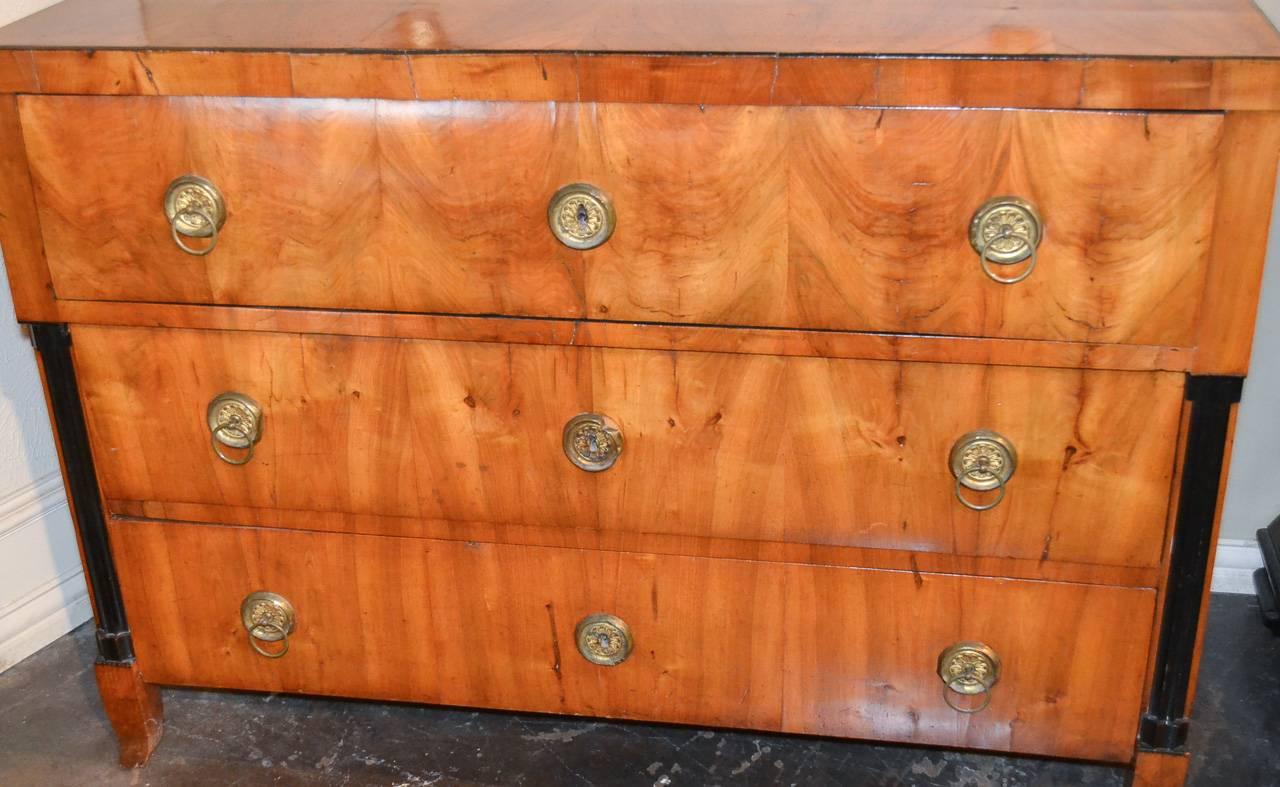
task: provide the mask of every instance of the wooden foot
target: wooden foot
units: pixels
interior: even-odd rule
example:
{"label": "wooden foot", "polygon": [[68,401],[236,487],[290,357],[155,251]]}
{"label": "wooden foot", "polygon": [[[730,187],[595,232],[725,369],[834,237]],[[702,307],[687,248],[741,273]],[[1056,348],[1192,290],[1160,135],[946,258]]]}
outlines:
{"label": "wooden foot", "polygon": [[1135,764],[1129,787],[1182,787],[1187,775],[1190,759],[1187,755],[1139,752],[1136,757]]}
{"label": "wooden foot", "polygon": [[136,665],[100,664],[95,665],[96,677],[105,712],[117,737],[121,765],[128,768],[140,767],[146,764],[162,736],[163,728],[163,709],[158,688],[144,682]]}

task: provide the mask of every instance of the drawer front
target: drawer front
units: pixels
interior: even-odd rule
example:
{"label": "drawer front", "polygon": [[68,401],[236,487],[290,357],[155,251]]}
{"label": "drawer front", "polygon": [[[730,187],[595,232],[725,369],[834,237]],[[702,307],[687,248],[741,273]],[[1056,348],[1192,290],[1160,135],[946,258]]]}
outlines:
{"label": "drawer front", "polygon": [[[1220,116],[990,111],[173,98],[23,97],[22,118],[53,284],[61,298],[602,318],[632,321],[887,331],[1190,346],[1203,287],[1215,199]],[[970,241],[971,220],[982,203],[1006,194],[1032,202],[1044,224],[1034,272],[1009,286],[988,278]],[[224,196],[227,218],[212,254],[192,257],[176,248],[162,203],[169,182],[189,172],[209,178]],[[548,227],[548,203],[560,187],[577,181],[597,186],[613,204],[617,227],[604,245],[581,252],[556,241]],[[1025,264],[988,266],[1004,279],[1025,271]]]}
{"label": "drawer front", "polygon": [[[1122,761],[1132,755],[1154,598],[1151,590],[534,547],[115,520],[110,532],[141,667],[150,682],[350,696],[777,730]],[[279,594],[293,607],[294,625],[284,657],[269,659],[254,652],[240,611],[243,599],[259,590]],[[941,652],[966,640],[983,643],[1000,661],[998,680],[985,695],[946,695],[937,671]],[[620,619],[630,631],[630,656],[615,666],[599,666],[580,655],[575,636],[580,620],[602,612]],[[612,636],[593,655],[616,657],[621,639]],[[965,715],[948,706],[947,699],[970,711],[989,698],[986,709]],[[283,647],[279,641],[257,643],[272,654]]]}
{"label": "drawer front", "polygon": [[[79,326],[74,329],[74,351],[104,493],[109,500],[204,504],[207,513],[180,517],[224,522],[231,507],[579,528],[883,548],[1141,567],[1158,566],[1182,399],[1181,374],[1090,371],[297,335]],[[1017,458],[1000,503],[981,513],[962,504],[950,463],[953,447],[968,433],[986,429],[1004,436]],[[223,392],[245,393],[261,406],[264,426],[250,462],[236,467],[216,457],[206,409]],[[563,440],[567,422],[583,413],[603,414],[621,430],[623,448],[612,468],[588,473],[569,460]],[[995,504],[1000,492],[958,490],[973,505]]]}

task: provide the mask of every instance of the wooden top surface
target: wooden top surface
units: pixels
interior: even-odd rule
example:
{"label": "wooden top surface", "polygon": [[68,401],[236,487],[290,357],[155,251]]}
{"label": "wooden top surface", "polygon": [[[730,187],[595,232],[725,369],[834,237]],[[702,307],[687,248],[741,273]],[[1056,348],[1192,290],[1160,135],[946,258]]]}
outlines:
{"label": "wooden top surface", "polygon": [[0,48],[332,50],[416,52],[555,51],[592,52],[834,54],[1256,58],[1280,58],[1280,32],[1251,0],[782,0],[482,0],[68,0],[0,30]]}

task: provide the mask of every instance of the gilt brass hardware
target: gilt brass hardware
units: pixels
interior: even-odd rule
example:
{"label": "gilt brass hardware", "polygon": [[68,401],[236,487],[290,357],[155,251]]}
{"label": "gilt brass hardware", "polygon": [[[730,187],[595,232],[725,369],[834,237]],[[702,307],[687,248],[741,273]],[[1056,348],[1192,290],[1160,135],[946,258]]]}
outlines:
{"label": "gilt brass hardware", "polygon": [[[260,406],[251,398],[243,394],[232,392],[219,394],[210,403],[207,410],[207,421],[211,434],[211,444],[218,457],[223,461],[233,465],[244,465],[252,459],[255,445],[261,440],[263,428],[263,415]],[[224,451],[223,447],[246,450],[242,457],[236,458]]]}
{"label": "gilt brass hardware", "polygon": [[[213,251],[218,241],[218,234],[226,220],[226,206],[220,191],[207,179],[194,175],[185,175],[174,180],[169,186],[164,199],[164,211],[170,226],[172,239],[183,252],[196,256],[205,256]],[[194,247],[184,242],[183,238],[209,238],[208,244],[202,247]]]}
{"label": "gilt brass hardware", "polygon": [[593,249],[605,243],[614,231],[616,221],[612,203],[601,190],[588,184],[574,183],[563,187],[556,192],[548,205],[548,221],[552,232],[559,241],[570,248],[581,250]]}
{"label": "gilt brass hardware", "polygon": [[575,631],[575,638],[579,652],[587,660],[600,666],[615,666],[626,660],[632,650],[633,644],[632,634],[628,625],[618,617],[604,613],[596,613],[583,618],[578,624]]}
{"label": "gilt brass hardware", "polygon": [[590,472],[598,472],[609,469],[618,459],[623,448],[623,435],[618,425],[606,416],[595,413],[585,413],[576,416],[568,421],[563,432],[563,448],[566,455],[575,466]]}
{"label": "gilt brass hardware", "polygon": [[[992,280],[1001,284],[1017,284],[1031,275],[1037,263],[1037,251],[1043,237],[1043,225],[1035,207],[1025,200],[1010,195],[991,199],[982,205],[973,216],[970,228],[970,243],[979,256],[982,271]],[[1019,273],[1010,277],[1002,276],[993,269],[991,265],[1008,266],[1025,262],[1027,266]]]}
{"label": "gilt brass hardware", "polygon": [[[243,600],[240,611],[242,623],[247,631],[249,643],[256,652],[265,657],[274,659],[283,657],[289,651],[289,635],[295,630],[296,618],[293,606],[287,599],[275,593],[260,591],[251,594]],[[260,643],[281,643],[276,649],[268,649]]]}
{"label": "gilt brass hardware", "polygon": [[[956,479],[954,493],[962,504],[975,511],[983,511],[993,509],[1004,499],[1008,482],[1016,470],[1017,454],[1011,442],[1000,434],[989,430],[977,430],[961,437],[953,446],[949,460],[951,471]],[[964,488],[981,492],[998,490],[998,495],[992,502],[984,504],[973,503],[964,496]]]}
{"label": "gilt brass hardware", "polygon": [[[981,642],[958,642],[945,649],[939,657],[937,671],[944,685],[943,697],[948,706],[959,713],[976,713],[986,709],[991,702],[991,688],[1000,680],[1001,662],[994,650]],[[983,699],[977,707],[970,708],[959,705],[952,698],[952,694],[967,696],[983,695]]]}

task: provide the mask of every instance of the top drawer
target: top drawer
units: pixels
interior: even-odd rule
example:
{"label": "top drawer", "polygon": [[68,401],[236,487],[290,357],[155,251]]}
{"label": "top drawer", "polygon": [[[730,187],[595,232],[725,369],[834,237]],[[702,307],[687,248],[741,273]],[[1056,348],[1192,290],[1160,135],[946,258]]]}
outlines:
{"label": "top drawer", "polygon": [[[514,103],[24,96],[22,118],[53,284],[60,298],[367,309],[947,334],[1189,346],[1201,296],[1214,208],[1220,115]],[[970,222],[983,202],[1013,194],[1034,205],[1045,226],[1034,272],[1018,284],[998,284],[985,274],[970,239]],[[209,179],[225,197],[227,218],[212,254],[186,255],[175,246],[162,203],[169,182],[189,172]],[[557,242],[548,225],[548,204],[559,188],[571,183],[592,183],[612,202],[617,228],[603,245],[583,252]],[[1014,279],[1024,265],[990,266],[995,274]]]}

